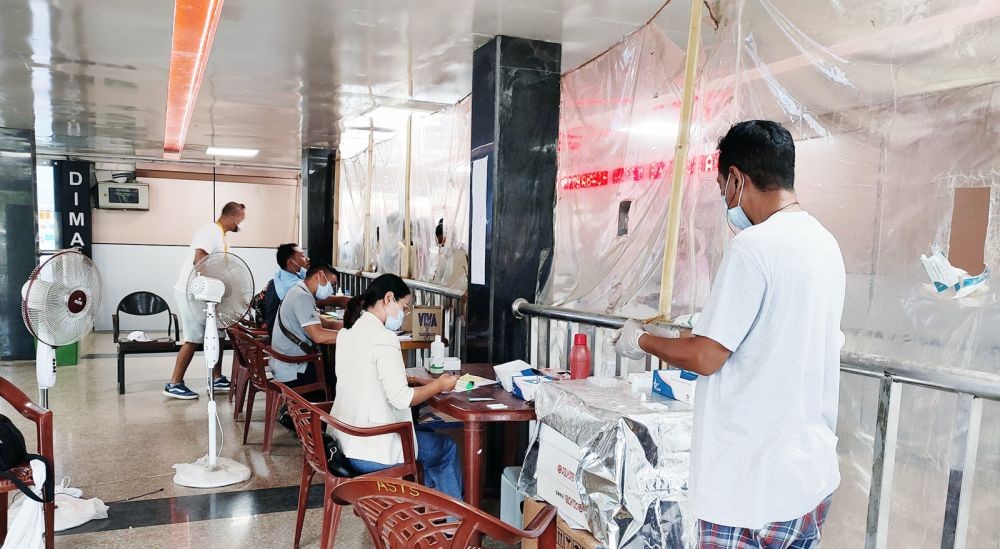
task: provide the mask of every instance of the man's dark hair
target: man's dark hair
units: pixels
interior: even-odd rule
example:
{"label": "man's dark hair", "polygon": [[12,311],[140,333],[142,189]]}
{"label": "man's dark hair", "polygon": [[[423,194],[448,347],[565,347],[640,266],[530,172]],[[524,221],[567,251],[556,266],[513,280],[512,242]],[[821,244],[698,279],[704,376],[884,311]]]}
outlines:
{"label": "man's dark hair", "polygon": [[276,258],[277,263],[280,269],[285,269],[287,265],[288,260],[294,256],[296,247],[299,245],[295,243],[286,243],[280,245],[277,247]]}
{"label": "man's dark hair", "polygon": [[308,269],[306,275],[306,279],[312,276],[318,272],[322,271],[329,276],[331,275],[339,278],[339,273],[334,267],[327,263],[312,263]]}
{"label": "man's dark hair", "polygon": [[240,203],[233,202],[229,202],[224,205],[220,216],[225,216],[234,215],[239,212],[245,210],[245,205]]}
{"label": "man's dark hair", "polygon": [[435,232],[436,237],[439,239],[443,238],[444,232],[443,218],[441,219],[440,219],[436,227]]}
{"label": "man's dark hair", "polygon": [[735,124],[719,142],[719,172],[727,176],[730,166],[735,166],[750,177],[756,187],[763,191],[779,189],[794,190],[795,151],[794,142],[790,133],[777,122],[762,120],[751,120]]}

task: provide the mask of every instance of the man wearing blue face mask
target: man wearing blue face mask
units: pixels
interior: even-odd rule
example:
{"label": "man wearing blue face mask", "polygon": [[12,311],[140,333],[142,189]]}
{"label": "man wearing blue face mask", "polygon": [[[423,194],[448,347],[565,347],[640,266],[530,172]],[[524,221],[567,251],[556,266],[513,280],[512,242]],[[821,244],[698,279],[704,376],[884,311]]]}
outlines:
{"label": "man wearing blue face mask", "polygon": [[[295,357],[313,353],[316,345],[336,343],[339,323],[322,317],[317,307],[317,301],[331,297],[334,293],[332,280],[336,278],[336,270],[328,264],[314,264],[307,269],[304,280],[300,280],[288,290],[278,310],[272,335],[272,348],[280,354]],[[315,382],[317,378],[314,363],[291,364],[272,358],[271,362],[274,379],[291,387],[303,385]]]}
{"label": "man wearing blue face mask", "polygon": [[[274,276],[265,291],[264,308],[264,319],[269,331],[273,335],[277,310],[289,289],[305,279],[307,271],[310,266],[310,259],[296,243],[286,243],[277,247],[276,260],[280,268]],[[318,307],[333,306],[346,308],[350,297],[333,295],[324,299],[317,299]],[[335,273],[331,276],[330,280],[335,292],[339,281],[339,275]]]}
{"label": "man wearing blue face mask", "polygon": [[728,226],[735,233],[726,250],[705,305],[689,339],[649,334],[637,321],[628,321],[617,339],[616,350],[634,360],[651,353],[671,365],[700,374],[696,389],[690,480],[691,507],[699,523],[699,548],[818,547],[833,492],[839,486],[836,427],[838,407],[839,360],[844,338],[840,326],[845,294],[845,268],[838,242],[817,220],[800,208],[794,189],[795,147],[791,134],[775,122],[755,120],[735,124],[719,143],[719,185]]}

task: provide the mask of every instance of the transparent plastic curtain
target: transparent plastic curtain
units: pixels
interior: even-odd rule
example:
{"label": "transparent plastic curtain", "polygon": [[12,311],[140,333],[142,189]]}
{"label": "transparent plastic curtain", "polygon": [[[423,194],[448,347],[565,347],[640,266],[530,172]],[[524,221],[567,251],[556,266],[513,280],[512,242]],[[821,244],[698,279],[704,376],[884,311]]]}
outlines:
{"label": "transparent plastic curtain", "polygon": [[405,131],[400,131],[390,138],[374,144],[372,152],[372,187],[369,235],[369,260],[368,271],[375,272],[392,273],[406,277],[407,263],[408,259],[403,241],[404,233],[406,198],[406,163],[407,141]]}
{"label": "transparent plastic curtain", "polygon": [[670,191],[671,164],[678,125],[685,53],[654,26],[647,24],[606,53],[563,77],[561,91],[554,254],[551,275],[539,298],[545,303],[591,311],[637,316],[654,316],[657,310],[663,235]]}
{"label": "transparent plastic curtain", "polygon": [[368,190],[368,150],[349,158],[341,159],[339,163],[340,169],[338,235],[338,266],[346,268],[361,270],[364,266],[364,240]]}
{"label": "transparent plastic curtain", "polygon": [[[551,274],[537,297],[543,303],[588,311],[643,318],[657,315],[666,223],[682,97],[685,50],[670,40],[655,20],[625,38],[607,52],[562,78],[555,220],[555,245]],[[674,315],[692,312],[706,297],[710,278],[708,247],[721,213],[717,195],[686,188],[683,207],[687,214],[681,230],[673,308]],[[566,324],[555,323],[548,344],[554,365],[565,361]],[[712,152],[688,159],[688,171],[714,170]],[[711,205],[710,213],[700,216],[692,215],[707,200]],[[604,360],[610,351],[599,341],[597,360]],[[642,369],[643,363],[635,363],[631,369]],[[708,223],[701,221],[707,216],[715,216]]]}
{"label": "transparent plastic curtain", "polygon": [[[410,200],[413,248],[411,254],[411,278],[464,290],[468,283],[460,264],[467,255],[470,170],[471,116],[471,98],[466,98],[450,108],[413,120],[411,151],[411,196]],[[445,244],[443,248],[438,247],[435,230],[440,221],[443,226]]]}
{"label": "transparent plastic curtain", "polygon": [[[780,121],[796,139],[796,186],[801,205],[833,232],[842,247],[848,272],[848,293],[843,325],[849,350],[915,361],[933,368],[974,371],[997,381],[1000,309],[993,289],[960,300],[936,295],[918,258],[936,244],[948,255],[955,189],[977,187],[992,189],[984,262],[995,272],[999,266],[1000,232],[996,118],[1000,113],[1000,6],[995,2],[834,0],[810,2],[757,0],[719,3],[712,8],[721,21],[699,82],[692,156],[711,154],[732,122],[757,118]],[[952,438],[964,425],[955,394],[907,386],[903,390],[895,482],[891,499],[889,547],[941,547],[949,474],[953,468]],[[824,546],[863,547],[879,381],[845,374],[842,378],[839,434],[843,482],[835,497],[824,537]],[[997,546],[1000,535],[1000,404],[985,402],[967,546]],[[714,172],[690,179],[691,192],[718,195]],[[722,231],[708,231],[715,261],[726,238]],[[685,224],[696,223],[709,211],[686,210]]]}

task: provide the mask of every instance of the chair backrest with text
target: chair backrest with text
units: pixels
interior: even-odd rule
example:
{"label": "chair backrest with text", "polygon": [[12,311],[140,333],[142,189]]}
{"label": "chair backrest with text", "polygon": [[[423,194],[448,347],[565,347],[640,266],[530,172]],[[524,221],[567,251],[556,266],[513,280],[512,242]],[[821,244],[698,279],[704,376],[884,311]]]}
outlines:
{"label": "chair backrest with text", "polygon": [[333,500],[340,505],[353,504],[357,513],[365,523],[376,547],[380,549],[400,549],[442,547],[464,549],[475,546],[474,541],[483,535],[506,544],[516,544],[525,539],[537,539],[539,549],[555,548],[555,508],[547,505],[524,530],[517,529],[484,512],[436,491],[415,483],[392,478],[372,476],[349,480],[333,490]]}

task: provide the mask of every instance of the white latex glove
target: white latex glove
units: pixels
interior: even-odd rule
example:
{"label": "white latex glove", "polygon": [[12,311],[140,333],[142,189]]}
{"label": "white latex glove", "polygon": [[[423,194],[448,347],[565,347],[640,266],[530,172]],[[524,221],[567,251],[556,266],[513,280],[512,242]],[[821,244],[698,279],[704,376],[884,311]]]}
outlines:
{"label": "white latex glove", "polygon": [[638,321],[630,319],[625,324],[612,338],[617,353],[631,359],[642,359],[646,354],[639,346],[639,338],[646,332],[643,327]]}

